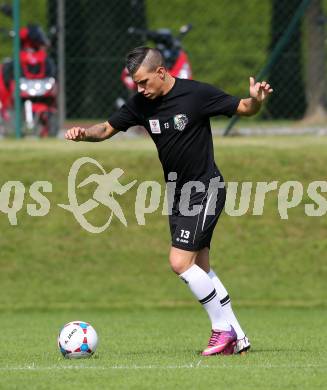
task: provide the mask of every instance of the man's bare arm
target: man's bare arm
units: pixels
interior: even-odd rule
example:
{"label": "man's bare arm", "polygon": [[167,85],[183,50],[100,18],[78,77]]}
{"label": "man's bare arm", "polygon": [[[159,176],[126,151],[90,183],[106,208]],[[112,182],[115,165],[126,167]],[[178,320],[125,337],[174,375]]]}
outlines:
{"label": "man's bare arm", "polygon": [[115,129],[107,122],[103,123],[97,124],[87,129],[79,127],[74,127],[66,131],[65,136],[66,139],[74,141],[99,142],[110,138],[120,131]]}
{"label": "man's bare arm", "polygon": [[243,116],[250,116],[254,115],[260,110],[261,106],[262,103],[253,98],[249,98],[241,99],[241,100],[237,109],[237,114]]}

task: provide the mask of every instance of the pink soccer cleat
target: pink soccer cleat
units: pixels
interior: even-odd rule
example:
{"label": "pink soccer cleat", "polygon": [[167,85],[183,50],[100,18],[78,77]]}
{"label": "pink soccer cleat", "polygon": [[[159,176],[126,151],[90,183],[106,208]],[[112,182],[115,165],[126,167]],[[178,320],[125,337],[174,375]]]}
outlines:
{"label": "pink soccer cleat", "polygon": [[229,331],[212,330],[212,332],[211,336],[209,340],[208,347],[202,352],[202,356],[208,356],[221,353],[222,352],[226,349],[229,350],[229,348],[227,348],[230,344],[234,344],[237,338],[236,332],[235,331],[233,327],[231,325],[231,330]]}

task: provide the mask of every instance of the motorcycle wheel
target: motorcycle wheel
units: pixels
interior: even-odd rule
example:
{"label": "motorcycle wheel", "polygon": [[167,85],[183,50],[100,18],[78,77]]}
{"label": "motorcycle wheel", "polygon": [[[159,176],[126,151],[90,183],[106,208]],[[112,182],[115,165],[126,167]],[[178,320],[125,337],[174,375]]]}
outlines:
{"label": "motorcycle wheel", "polygon": [[46,136],[45,132],[46,132],[44,121],[42,117],[42,115],[37,113],[33,114],[33,121],[34,123],[32,127],[28,127],[27,123],[24,117],[24,115],[22,112],[22,135],[25,137],[30,137],[35,138],[44,137]]}

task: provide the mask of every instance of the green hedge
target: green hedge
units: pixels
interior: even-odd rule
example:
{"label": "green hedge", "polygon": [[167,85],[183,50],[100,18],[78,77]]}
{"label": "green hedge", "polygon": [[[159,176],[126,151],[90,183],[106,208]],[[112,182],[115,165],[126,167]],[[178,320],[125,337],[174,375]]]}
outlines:
{"label": "green hedge", "polygon": [[[193,67],[194,78],[214,84],[223,88],[236,95],[243,95],[247,92],[248,84],[248,77],[257,73],[266,61],[269,42],[271,5],[269,0],[251,0],[241,3],[237,0],[208,0],[204,1],[196,0],[147,0],[147,21],[149,28],[155,28],[168,27],[177,32],[180,26],[187,23],[192,23],[194,27],[184,41],[184,45],[189,54]],[[33,4],[28,0],[21,0],[21,14],[22,26],[28,22],[39,22],[43,27],[47,25],[46,15],[47,7],[47,0],[33,0]],[[0,57],[12,56],[11,39],[4,39],[1,35],[0,40]],[[0,14],[0,25],[11,29],[12,21]],[[104,5],[104,12],[110,13],[110,6],[106,10]]]}

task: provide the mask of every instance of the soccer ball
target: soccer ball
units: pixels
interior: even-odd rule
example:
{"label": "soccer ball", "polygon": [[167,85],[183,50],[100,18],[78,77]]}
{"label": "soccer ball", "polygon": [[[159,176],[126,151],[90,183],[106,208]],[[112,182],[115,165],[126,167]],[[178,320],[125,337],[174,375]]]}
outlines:
{"label": "soccer ball", "polygon": [[95,330],[89,323],[81,321],[73,321],[66,324],[60,331],[58,337],[58,346],[60,351],[65,358],[85,358],[89,357],[93,355],[96,349],[98,341],[98,337]]}

